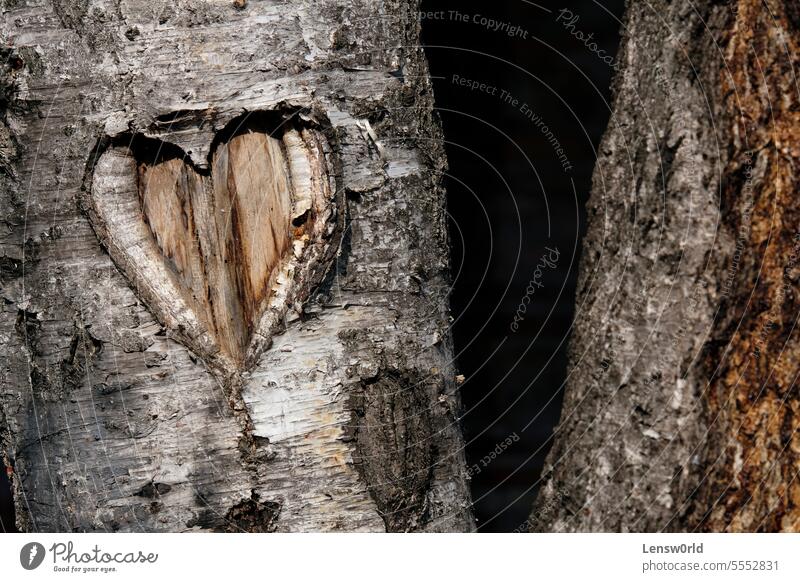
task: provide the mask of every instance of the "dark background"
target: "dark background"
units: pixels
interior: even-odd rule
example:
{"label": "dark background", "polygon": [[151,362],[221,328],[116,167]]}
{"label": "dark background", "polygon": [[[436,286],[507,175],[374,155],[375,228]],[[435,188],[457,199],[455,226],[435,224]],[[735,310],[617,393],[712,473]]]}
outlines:
{"label": "dark background", "polygon": [[0,532],[4,533],[9,532],[16,531],[14,523],[14,516],[12,498],[10,490],[10,485],[5,470],[0,470]]}
{"label": "dark background", "polygon": [[[423,0],[423,11],[446,11],[437,18],[422,17],[423,40],[434,78],[436,103],[443,123],[450,169],[447,179],[454,285],[451,300],[458,367],[467,380],[461,387],[464,411],[462,422],[472,474],[474,507],[481,531],[513,531],[528,518],[552,431],[560,412],[562,383],[567,369],[565,350],[572,318],[580,240],[584,227],[583,207],[589,192],[595,151],[609,118],[609,88],[613,69],[573,35],[579,30],[612,56],[616,54],[623,0],[609,0],[564,2],[512,0],[490,2]],[[516,334],[509,327],[546,246],[559,249],[557,269],[546,269]],[[574,169],[566,173],[546,136],[521,111],[523,102],[544,120],[564,149]],[[473,22],[475,14],[520,27],[527,35],[513,37]],[[498,87],[495,95],[472,91],[453,82],[453,74]],[[563,7],[580,18],[569,30],[555,20]],[[503,88],[520,101],[516,107],[500,99]],[[492,450],[511,436],[513,442],[491,459]],[[455,17],[451,10],[466,16],[467,22]]]}
{"label": "dark background", "polygon": [[[476,514],[481,531],[513,531],[528,517],[550,436],[560,410],[561,390],[567,367],[565,351],[572,315],[579,244],[583,229],[583,207],[589,191],[596,148],[609,117],[608,95],[612,69],[570,32],[592,33],[600,48],[613,55],[617,48],[623,0],[581,0],[570,2],[499,0],[494,2],[423,0],[423,11],[445,11],[441,18],[422,18],[423,39],[434,79],[436,102],[444,126],[450,168],[447,183],[453,257],[454,290],[451,297],[458,366],[467,379],[462,386],[463,420]],[[545,246],[559,249],[558,268],[546,270],[516,334],[509,328]],[[542,131],[519,110],[524,103],[544,120],[564,149],[574,169],[566,173]],[[13,528],[12,504],[6,474],[0,474],[0,532]],[[476,15],[518,27],[524,33],[515,37],[472,21]],[[494,95],[468,89],[453,83],[453,74],[498,88]],[[563,7],[580,17],[569,30],[555,20]],[[519,101],[516,107],[500,99],[503,88]],[[491,453],[510,438],[511,442],[491,459]],[[467,22],[455,17],[451,10],[466,16]]]}

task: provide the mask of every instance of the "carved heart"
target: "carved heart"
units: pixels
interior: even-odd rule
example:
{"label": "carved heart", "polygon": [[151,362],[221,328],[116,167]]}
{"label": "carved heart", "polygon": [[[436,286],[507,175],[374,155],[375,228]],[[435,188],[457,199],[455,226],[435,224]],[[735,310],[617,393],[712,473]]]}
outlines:
{"label": "carved heart", "polygon": [[91,223],[110,254],[141,297],[168,330],[198,354],[224,370],[234,364],[238,369],[252,361],[266,344],[290,306],[305,301],[325,270],[325,263],[335,249],[336,208],[326,164],[323,137],[312,129],[286,129],[279,139],[248,126],[212,148],[207,172],[195,167],[179,147],[135,135],[129,147],[111,146],[100,155],[94,169],[87,207]]}

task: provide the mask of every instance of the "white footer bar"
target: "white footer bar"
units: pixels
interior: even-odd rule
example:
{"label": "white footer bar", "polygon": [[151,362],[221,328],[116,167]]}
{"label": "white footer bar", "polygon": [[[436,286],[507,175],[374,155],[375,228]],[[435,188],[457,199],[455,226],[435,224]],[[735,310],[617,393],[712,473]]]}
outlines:
{"label": "white footer bar", "polygon": [[166,580],[168,576],[200,576],[204,579],[246,580],[245,575],[257,580],[315,580],[351,582],[482,580],[493,582],[519,580],[637,580],[800,581],[800,534],[497,534],[475,535],[443,534],[431,535],[317,534],[116,534],[9,534],[0,536],[0,555],[6,580],[72,580],[95,579],[121,581]]}

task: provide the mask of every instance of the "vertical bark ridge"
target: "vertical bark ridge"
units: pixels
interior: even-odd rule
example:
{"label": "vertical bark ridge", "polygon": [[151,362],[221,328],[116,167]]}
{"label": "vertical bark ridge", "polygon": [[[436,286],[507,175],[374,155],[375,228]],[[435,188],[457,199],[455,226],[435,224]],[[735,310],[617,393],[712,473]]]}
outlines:
{"label": "vertical bark ridge", "polygon": [[587,210],[587,232],[584,239],[578,280],[577,305],[569,351],[570,365],[560,421],[542,474],[542,485],[527,528],[536,531],[649,531],[684,528],[685,503],[696,487],[705,434],[702,394],[708,375],[697,360],[713,322],[717,304],[716,267],[710,257],[717,234],[719,215],[719,165],[728,153],[720,148],[714,125],[720,56],[714,44],[724,9],[713,2],[670,2],[660,0],[627,4],[609,125],[599,148]]}
{"label": "vertical bark ridge", "polygon": [[800,30],[792,19],[796,12],[796,3],[789,1],[740,0],[734,3],[736,12],[724,40],[725,68],[720,71],[721,95],[729,126],[723,130],[730,138],[730,159],[723,176],[723,223],[736,241],[736,254],[729,263],[722,291],[721,318],[705,359],[712,378],[707,400],[711,438],[707,472],[696,516],[697,526],[710,531],[800,531],[800,389],[797,382],[800,371],[800,288],[800,206],[797,201],[800,185],[800,106],[797,75],[800,62]]}

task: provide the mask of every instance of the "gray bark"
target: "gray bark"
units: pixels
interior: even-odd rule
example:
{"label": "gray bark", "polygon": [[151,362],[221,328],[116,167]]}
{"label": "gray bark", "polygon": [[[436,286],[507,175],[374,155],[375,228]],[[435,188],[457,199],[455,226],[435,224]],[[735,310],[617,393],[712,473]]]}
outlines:
{"label": "gray bark", "polygon": [[[447,238],[441,174],[445,161],[425,60],[418,41],[417,3],[391,0],[256,1],[26,0],[3,3],[1,32],[4,41],[3,122],[0,132],[0,246],[3,308],[0,317],[0,434],[3,464],[11,469],[18,527],[25,531],[399,531],[472,531],[449,328]],[[92,205],[103,183],[127,201],[124,184],[135,184],[132,162],[104,165],[102,181],[94,163],[124,154],[132,140],[154,140],[161,147],[179,148],[198,172],[206,171],[215,142],[231,123],[267,114],[318,136],[326,144],[323,165],[332,194],[329,229],[311,241],[321,250],[303,256],[257,326],[247,357],[228,359],[201,324],[181,318],[177,295],[152,253],[133,263],[124,228],[139,228],[141,222]]]}
{"label": "gray bark", "polygon": [[[798,525],[796,385],[797,247],[796,176],[796,144],[798,91],[796,83],[798,24],[796,2],[630,2],[626,12],[611,122],[601,145],[588,212],[588,233],[584,243],[569,372],[562,415],[529,526],[533,531],[796,530]],[[763,334],[766,318],[775,325]],[[760,335],[765,349],[754,349]]]}

